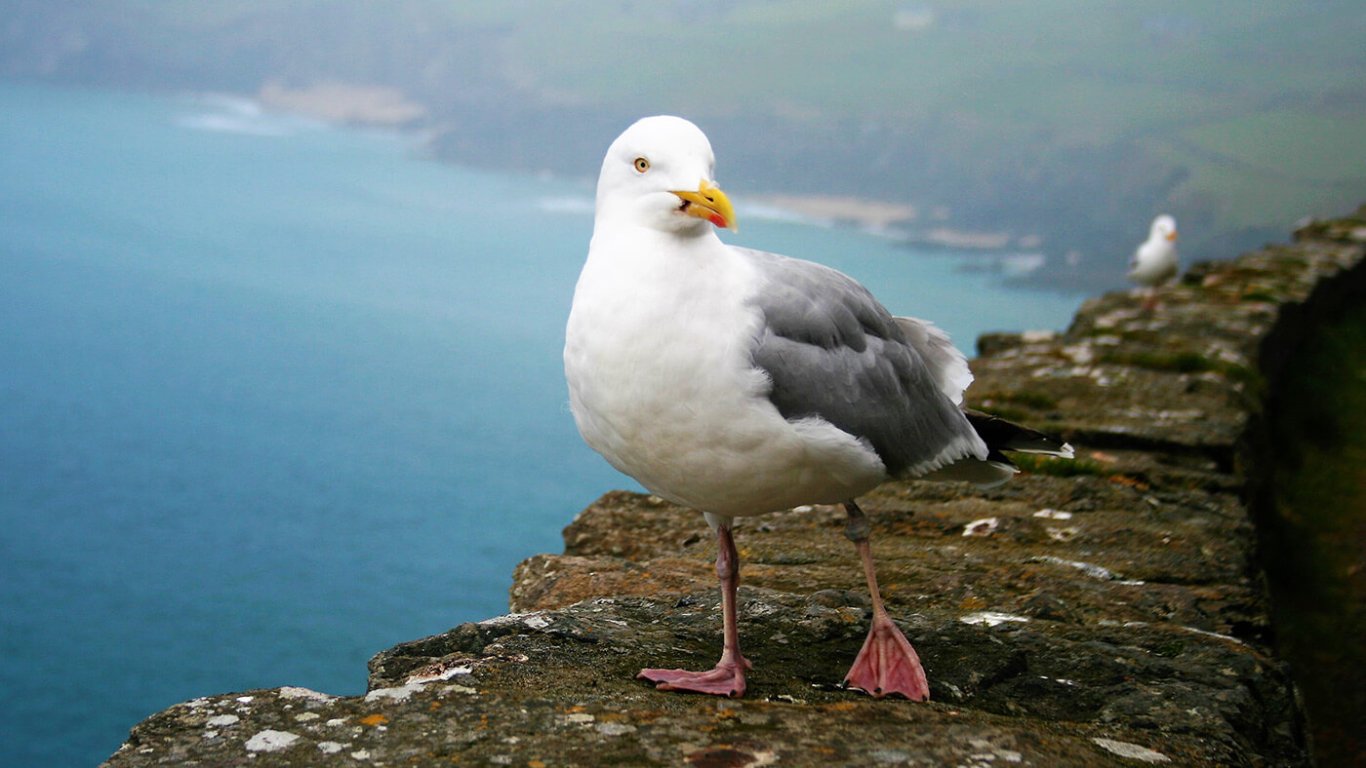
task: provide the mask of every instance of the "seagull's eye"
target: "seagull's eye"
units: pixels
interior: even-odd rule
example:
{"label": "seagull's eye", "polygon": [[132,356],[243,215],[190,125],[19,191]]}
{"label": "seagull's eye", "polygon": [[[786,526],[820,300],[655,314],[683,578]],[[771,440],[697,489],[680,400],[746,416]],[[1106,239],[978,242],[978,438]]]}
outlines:
{"label": "seagull's eye", "polygon": [[642,174],[649,170],[650,166],[649,160],[643,157],[637,157],[633,164],[636,171]]}

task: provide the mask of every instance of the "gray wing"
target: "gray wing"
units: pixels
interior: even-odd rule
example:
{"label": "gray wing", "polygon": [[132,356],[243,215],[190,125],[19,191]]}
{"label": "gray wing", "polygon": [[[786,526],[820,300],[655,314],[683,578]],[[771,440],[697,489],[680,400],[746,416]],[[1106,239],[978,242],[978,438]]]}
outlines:
{"label": "gray wing", "polygon": [[[753,260],[762,276],[762,286],[754,300],[765,320],[752,359],[773,381],[769,398],[787,420],[818,416],[873,446],[891,474],[922,474],[967,457],[986,459],[987,449],[955,402],[941,387],[941,381],[958,381],[967,368],[956,355],[963,372],[939,370],[955,357],[941,350],[948,340],[937,328],[930,331],[923,325],[906,326],[886,310],[865,288],[841,273],[814,263],[738,248]],[[927,338],[908,339],[908,329]]]}

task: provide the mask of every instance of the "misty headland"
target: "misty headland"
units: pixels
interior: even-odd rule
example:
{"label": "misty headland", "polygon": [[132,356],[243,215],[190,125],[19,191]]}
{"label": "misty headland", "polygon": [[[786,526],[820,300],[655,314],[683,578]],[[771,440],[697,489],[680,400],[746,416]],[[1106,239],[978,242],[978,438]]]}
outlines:
{"label": "misty headland", "polygon": [[1050,267],[1019,279],[1069,290],[1095,290],[1120,284],[1126,259],[1155,213],[1173,213],[1181,223],[1183,259],[1221,258],[1275,239],[1305,215],[1333,215],[1366,198],[1366,89],[1361,80],[1366,13],[1353,3],[1244,3],[1235,15],[1220,3],[1099,4],[1054,0],[1009,7],[986,2],[868,3],[854,7],[762,2],[433,4],[408,0],[382,4],[247,1],[224,5],[169,5],[147,2],[10,2],[0,48],[0,75],[13,78],[154,90],[224,91],[259,98],[265,105],[350,122],[420,131],[434,156],[469,166],[591,179],[604,141],[642,113],[679,112],[698,122],[726,152],[722,180],[749,196],[780,195],[832,220],[891,227],[909,242],[1038,254]]}

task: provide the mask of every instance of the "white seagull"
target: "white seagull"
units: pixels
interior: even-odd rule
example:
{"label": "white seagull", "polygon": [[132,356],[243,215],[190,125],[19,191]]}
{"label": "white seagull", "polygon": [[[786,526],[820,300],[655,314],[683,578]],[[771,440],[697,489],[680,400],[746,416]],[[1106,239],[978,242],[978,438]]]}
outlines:
{"label": "white seagull", "polygon": [[1151,224],[1149,236],[1136,250],[1130,260],[1130,269],[1127,278],[1145,288],[1144,308],[1151,310],[1157,305],[1156,288],[1174,279],[1178,272],[1178,256],[1176,246],[1178,234],[1174,218],[1164,214],[1156,217]]}
{"label": "white seagull", "polygon": [[868,541],[869,523],[853,500],[891,477],[930,476],[995,484],[1016,473],[999,448],[1071,457],[1071,447],[997,418],[961,410],[962,394],[972,378],[965,359],[941,330],[928,322],[892,316],[863,286],[841,273],[814,263],[725,244],[713,228],[735,228],[733,206],[713,180],[714,154],[704,133],[682,117],[656,116],[637,121],[611,144],[600,171],[593,236],[568,319],[564,360],[572,410],[583,439],[616,467],[662,498],[702,511],[717,537],[724,629],[723,655],[712,670],[644,669],[639,676],[667,689],[741,697],[750,663],[740,652],[736,610],[739,562],[731,531],[733,518],[812,504],[842,503],[848,514],[846,534],[857,546],[872,597],[873,626],[844,683],[879,697],[893,694],[926,700],[930,690],[916,652],[888,616],[880,597]]}

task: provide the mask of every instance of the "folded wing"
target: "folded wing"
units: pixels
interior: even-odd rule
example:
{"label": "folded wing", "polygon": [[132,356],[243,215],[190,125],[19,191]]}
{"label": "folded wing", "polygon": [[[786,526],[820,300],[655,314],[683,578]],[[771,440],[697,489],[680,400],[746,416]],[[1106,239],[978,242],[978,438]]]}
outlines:
{"label": "folded wing", "polygon": [[763,285],[754,300],[765,318],[752,359],[771,379],[770,400],[788,420],[818,417],[866,442],[880,456],[890,475],[923,475],[964,459],[987,460],[989,450],[959,407],[964,386],[972,379],[964,360],[938,327],[908,318],[894,318],[865,288],[841,273],[816,264],[757,251],[744,250],[759,271]]}

